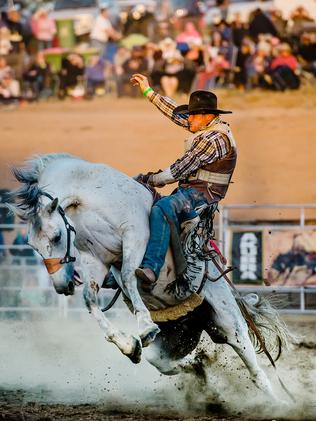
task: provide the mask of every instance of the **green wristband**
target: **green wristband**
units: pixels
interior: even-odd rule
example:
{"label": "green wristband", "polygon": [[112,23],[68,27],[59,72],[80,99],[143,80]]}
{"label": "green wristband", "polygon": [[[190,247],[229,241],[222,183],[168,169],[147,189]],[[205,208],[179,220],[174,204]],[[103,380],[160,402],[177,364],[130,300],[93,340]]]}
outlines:
{"label": "green wristband", "polygon": [[150,87],[148,87],[143,93],[144,96],[147,97],[148,93],[154,90]]}

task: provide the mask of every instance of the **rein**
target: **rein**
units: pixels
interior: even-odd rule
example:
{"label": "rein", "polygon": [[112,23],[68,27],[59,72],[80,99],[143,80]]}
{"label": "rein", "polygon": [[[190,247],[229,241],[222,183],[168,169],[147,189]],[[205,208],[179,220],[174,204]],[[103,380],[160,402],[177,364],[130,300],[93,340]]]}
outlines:
{"label": "rein", "polygon": [[118,289],[115,293],[113,297],[107,306],[101,309],[102,312],[105,312],[112,308],[115,303],[119,297],[122,291],[121,288],[118,288]]}
{"label": "rein", "polygon": [[[75,232],[73,233],[76,234],[75,228],[70,224],[66,216],[63,208],[58,204],[57,210],[62,218],[64,222],[67,233],[67,247],[65,255],[63,258],[55,258],[43,259],[45,265],[49,274],[53,274],[57,272],[61,268],[63,264],[65,264],[76,261],[76,257],[70,255],[71,239],[71,232]],[[50,200],[54,201],[54,198],[49,194],[45,192],[42,192],[42,195],[47,196]]]}

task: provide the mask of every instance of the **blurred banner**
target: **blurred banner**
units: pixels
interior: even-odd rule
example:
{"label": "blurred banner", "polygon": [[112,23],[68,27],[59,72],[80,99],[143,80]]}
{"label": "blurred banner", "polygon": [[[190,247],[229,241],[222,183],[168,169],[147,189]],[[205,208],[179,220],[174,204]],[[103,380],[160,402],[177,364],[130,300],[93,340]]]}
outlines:
{"label": "blurred banner", "polygon": [[261,284],[263,279],[262,272],[263,257],[262,252],[262,231],[244,231],[240,232],[234,231],[232,234],[232,265],[235,269],[233,272],[233,282],[237,284],[249,284],[256,285]]}
{"label": "blurred banner", "polygon": [[316,285],[316,230],[307,230],[301,231],[297,229],[289,230],[275,230],[269,231],[264,229],[262,230],[240,231],[232,231],[231,236],[231,264],[235,268],[232,275],[234,284],[253,285],[262,285],[264,279],[268,280],[272,285],[284,286],[293,286]]}
{"label": "blurred banner", "polygon": [[273,231],[265,233],[264,244],[264,250],[265,260],[264,265],[268,270],[268,278],[272,285],[300,286],[309,285],[316,285],[316,230],[306,230],[302,231],[296,230],[288,231]]}

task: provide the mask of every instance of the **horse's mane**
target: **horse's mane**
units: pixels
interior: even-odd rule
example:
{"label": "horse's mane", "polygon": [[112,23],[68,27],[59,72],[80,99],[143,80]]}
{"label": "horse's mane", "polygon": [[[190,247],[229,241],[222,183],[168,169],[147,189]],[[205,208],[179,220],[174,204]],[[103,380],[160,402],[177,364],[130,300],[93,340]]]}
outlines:
{"label": "horse's mane", "polygon": [[22,184],[19,188],[7,193],[4,200],[11,211],[19,216],[22,220],[27,221],[34,219],[38,213],[40,205],[40,198],[43,193],[38,183],[41,175],[46,167],[53,161],[61,159],[79,159],[71,154],[61,153],[51,153],[53,154],[39,155],[35,156],[26,162],[25,166],[19,168],[15,167],[12,170],[14,176],[17,181]]}

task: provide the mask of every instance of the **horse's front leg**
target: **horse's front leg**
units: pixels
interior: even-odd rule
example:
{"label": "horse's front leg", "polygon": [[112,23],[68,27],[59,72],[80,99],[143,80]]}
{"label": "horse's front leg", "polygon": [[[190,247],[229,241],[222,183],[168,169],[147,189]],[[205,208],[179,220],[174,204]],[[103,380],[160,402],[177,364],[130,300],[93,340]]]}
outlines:
{"label": "horse's front leg", "polygon": [[138,290],[137,284],[137,280],[135,273],[136,268],[140,266],[146,247],[146,242],[135,238],[135,233],[132,235],[127,235],[123,240],[123,259],[121,273],[121,281],[124,292],[130,300],[137,318],[139,335],[141,339],[143,347],[145,347],[155,340],[156,336],[160,331],[159,327],[154,323],[149,312],[142,299]]}
{"label": "horse's front leg", "polygon": [[126,356],[134,363],[140,362],[141,356],[141,350],[142,348],[140,340],[131,335],[127,335],[119,330],[111,323],[98,306],[97,297],[98,292],[103,282],[104,277],[107,272],[107,268],[100,262],[87,255],[84,263],[84,269],[81,273],[84,282],[83,295],[84,300],[87,307],[92,316],[96,319],[105,336],[106,340],[115,344],[120,350]]}

